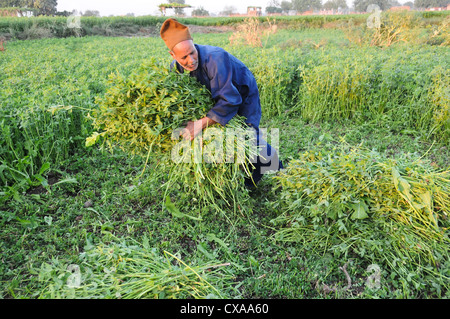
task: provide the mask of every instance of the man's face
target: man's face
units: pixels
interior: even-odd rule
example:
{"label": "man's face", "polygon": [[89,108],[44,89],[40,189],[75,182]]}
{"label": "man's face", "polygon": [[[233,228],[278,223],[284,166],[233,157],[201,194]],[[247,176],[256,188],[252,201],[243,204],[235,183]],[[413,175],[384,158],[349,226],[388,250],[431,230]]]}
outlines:
{"label": "man's face", "polygon": [[171,56],[187,71],[195,71],[198,66],[198,53],[196,49],[192,40],[187,40],[179,43],[170,51]]}

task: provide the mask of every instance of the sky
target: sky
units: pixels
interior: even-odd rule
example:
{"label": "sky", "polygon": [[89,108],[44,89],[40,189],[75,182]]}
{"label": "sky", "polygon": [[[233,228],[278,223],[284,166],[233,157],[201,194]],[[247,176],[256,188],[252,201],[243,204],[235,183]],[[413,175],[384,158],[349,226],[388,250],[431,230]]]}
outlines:
{"label": "sky", "polygon": [[[75,10],[83,12],[87,10],[95,10],[99,11],[101,16],[118,15],[124,15],[128,13],[133,13],[137,16],[144,15],[160,15],[158,5],[162,3],[169,3],[165,0],[74,0],[58,0],[57,3],[58,3],[57,7],[58,11],[70,11]],[[224,1],[190,0],[186,0],[185,2],[193,7],[192,9],[185,9],[185,12],[188,16],[192,10],[201,6],[211,13],[219,13],[227,6],[232,6],[236,8],[239,13],[246,13],[248,6],[261,6],[263,11],[269,6],[270,0],[228,0]],[[169,11],[174,11],[170,10],[166,13],[169,15]]]}

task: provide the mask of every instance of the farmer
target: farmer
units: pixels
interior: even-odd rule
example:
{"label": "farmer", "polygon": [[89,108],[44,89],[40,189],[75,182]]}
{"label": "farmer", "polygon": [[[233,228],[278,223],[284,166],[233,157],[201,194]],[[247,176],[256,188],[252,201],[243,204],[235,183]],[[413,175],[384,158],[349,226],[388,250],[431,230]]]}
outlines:
{"label": "farmer", "polygon": [[[171,64],[171,69],[175,68],[178,72],[182,73],[186,70],[210,91],[215,103],[203,119],[188,122],[182,134],[183,138],[192,140],[204,129],[213,124],[218,123],[224,126],[237,114],[246,118],[246,123],[256,131],[257,144],[261,147],[260,155],[253,165],[252,178],[255,183],[259,182],[263,174],[269,171],[277,171],[283,167],[275,149],[262,138],[259,127],[261,116],[261,109],[259,93],[256,81],[250,70],[240,61],[222,48],[205,45],[194,44],[188,27],[169,17],[162,25],[160,34],[174,60]],[[253,183],[247,178],[246,185],[250,188]]]}

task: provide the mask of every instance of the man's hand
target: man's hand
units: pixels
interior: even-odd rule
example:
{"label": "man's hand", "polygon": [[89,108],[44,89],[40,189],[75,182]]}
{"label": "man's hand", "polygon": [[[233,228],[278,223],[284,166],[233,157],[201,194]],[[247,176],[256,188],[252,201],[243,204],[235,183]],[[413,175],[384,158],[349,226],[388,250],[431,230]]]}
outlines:
{"label": "man's hand", "polygon": [[190,121],[188,122],[186,127],[181,131],[182,135],[185,140],[192,140],[201,133],[203,129],[217,122],[207,117],[205,117],[201,119],[196,121]]}
{"label": "man's hand", "polygon": [[192,140],[197,136],[200,134],[203,129],[202,124],[202,120],[197,120],[199,121],[190,121],[188,122],[186,127],[182,130],[182,133],[183,139],[188,140]]}

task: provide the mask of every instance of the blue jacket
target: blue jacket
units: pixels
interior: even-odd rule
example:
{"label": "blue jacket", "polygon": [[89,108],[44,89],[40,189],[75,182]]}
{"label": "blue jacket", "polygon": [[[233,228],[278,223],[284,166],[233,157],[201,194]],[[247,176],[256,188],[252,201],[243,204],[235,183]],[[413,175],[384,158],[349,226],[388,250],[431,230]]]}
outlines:
{"label": "blue jacket", "polygon": [[[210,91],[215,104],[207,114],[207,117],[225,126],[236,114],[243,116],[248,120],[245,121],[256,129],[260,128],[259,127],[261,116],[261,109],[259,93],[255,78],[249,69],[240,61],[235,57],[221,48],[211,46],[195,44],[198,54],[199,65],[195,71],[189,73],[194,77]],[[171,65],[171,69],[176,65],[177,70],[182,74],[185,70],[174,60]]]}

